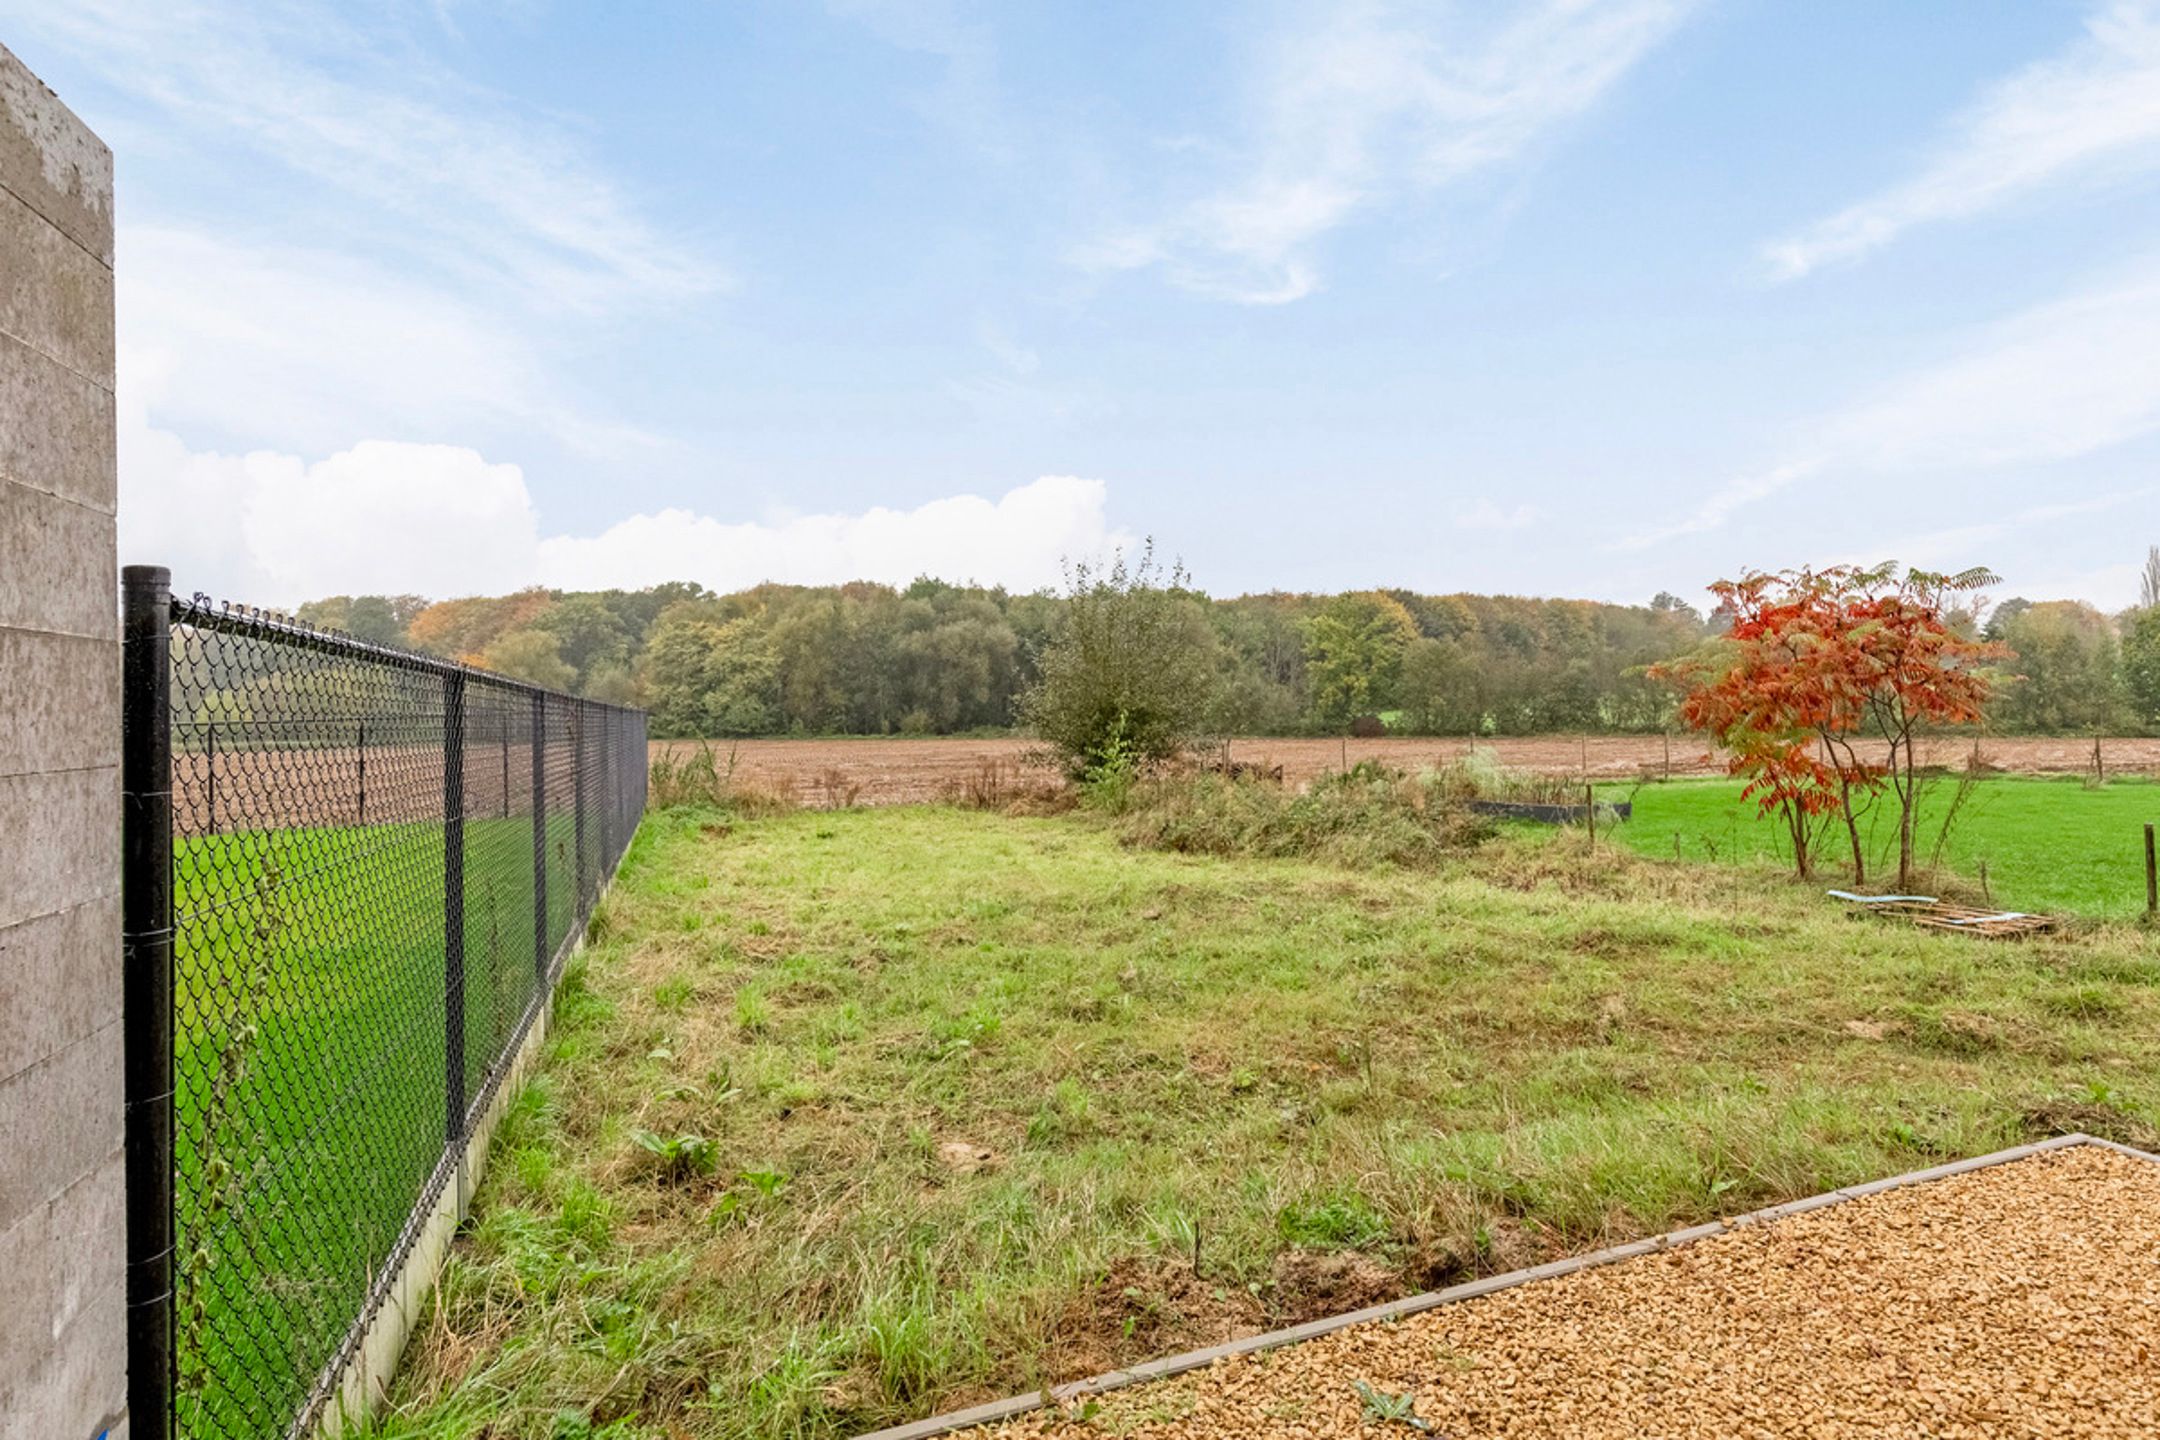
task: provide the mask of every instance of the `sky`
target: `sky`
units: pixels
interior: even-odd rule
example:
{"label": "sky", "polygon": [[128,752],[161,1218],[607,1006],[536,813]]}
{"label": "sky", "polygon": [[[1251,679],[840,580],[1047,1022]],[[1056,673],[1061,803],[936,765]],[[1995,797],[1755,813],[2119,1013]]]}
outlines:
{"label": "sky", "polygon": [[2130,605],[2146,544],[2160,542],[2160,1],[1603,0],[1260,4],[474,0],[0,0],[0,37],[116,150],[122,559],[171,565],[177,587],[274,607],[333,592],[498,593],[514,588],[940,577],[1030,589],[1058,582],[1064,563],[1152,538],[1212,593],[1403,586],[1638,601],[1750,569],[1891,559],[1942,570],[1988,565],[2007,594]]}

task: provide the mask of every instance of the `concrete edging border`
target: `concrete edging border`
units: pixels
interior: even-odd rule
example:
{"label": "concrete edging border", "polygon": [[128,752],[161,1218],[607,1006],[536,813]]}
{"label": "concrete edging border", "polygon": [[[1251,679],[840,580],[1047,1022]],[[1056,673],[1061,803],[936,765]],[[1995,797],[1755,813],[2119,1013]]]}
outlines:
{"label": "concrete edging border", "polygon": [[595,894],[592,905],[570,943],[550,967],[548,989],[534,1009],[516,1048],[495,1079],[486,1105],[471,1127],[454,1169],[420,1227],[381,1304],[360,1335],[356,1346],[330,1378],[326,1397],[311,1424],[296,1427],[287,1440],[339,1440],[378,1414],[410,1341],[449,1259],[450,1247],[485,1174],[496,1129],[540,1063],[555,1022],[554,1011],[560,983],[570,964],[587,949],[592,921],[616,882],[613,872]]}
{"label": "concrete edging border", "polygon": [[2160,1156],[2086,1134],[2074,1133],[1845,1188],[1526,1269],[1509,1272],[1276,1331],[1243,1338],[1054,1387],[860,1435],[856,1440],[925,1440],[964,1429],[1008,1420],[1045,1407],[1180,1375],[1232,1356],[1260,1352],[1312,1339],[1355,1325],[1403,1318],[1512,1287],[1624,1261],[1821,1208],[2082,1145],[2096,1146],[2159,1165]]}

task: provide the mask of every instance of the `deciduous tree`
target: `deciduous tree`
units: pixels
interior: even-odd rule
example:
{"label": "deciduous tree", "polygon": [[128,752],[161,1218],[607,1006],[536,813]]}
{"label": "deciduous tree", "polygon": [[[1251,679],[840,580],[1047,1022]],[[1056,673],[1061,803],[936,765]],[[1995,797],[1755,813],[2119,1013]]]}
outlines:
{"label": "deciduous tree", "polygon": [[[1866,869],[1858,822],[1860,802],[1887,784],[1899,801],[1899,887],[1910,887],[1914,855],[1914,823],[1920,788],[1916,741],[1922,729],[1978,722],[1991,690],[1987,664],[2005,654],[2001,647],[1964,638],[1952,625],[1949,606],[1994,580],[1985,569],[1943,574],[1884,565],[1871,568],[1844,566],[1749,575],[1711,587],[1731,628],[1709,653],[1658,670],[1689,687],[1680,714],[1732,751],[1732,770],[1748,778],[1747,795],[1786,820],[1801,873],[1806,875],[1808,818],[1835,810],[1845,819],[1857,879]],[[1886,764],[1862,761],[1853,743],[1864,732],[1885,743]]]}
{"label": "deciduous tree", "polygon": [[2121,647],[2125,689],[2136,723],[2146,730],[2160,729],[2160,604],[2139,609],[2129,617]]}
{"label": "deciduous tree", "polygon": [[2004,729],[2033,733],[2102,732],[2120,725],[2127,707],[2114,624],[2091,605],[2073,601],[2048,601],[2026,606],[1992,627],[1993,636],[2010,651],[2015,675],[2002,689],[1994,719]]}
{"label": "deciduous tree", "polygon": [[1361,715],[1394,705],[1404,653],[1418,635],[1417,625],[1401,602],[1381,592],[1352,592],[1329,601],[1307,622],[1305,646],[1314,707],[1326,723],[1338,727]]}
{"label": "deciduous tree", "polygon": [[489,645],[479,658],[481,667],[499,674],[556,690],[570,690],[577,681],[577,672],[562,658],[557,636],[534,627],[507,632]]}

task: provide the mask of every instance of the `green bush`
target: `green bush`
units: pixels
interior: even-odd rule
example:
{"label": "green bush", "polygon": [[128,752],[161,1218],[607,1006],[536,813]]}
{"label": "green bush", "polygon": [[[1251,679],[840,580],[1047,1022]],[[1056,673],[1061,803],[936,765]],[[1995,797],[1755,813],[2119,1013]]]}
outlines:
{"label": "green bush", "polygon": [[1068,571],[1066,611],[1040,656],[1039,679],[1021,697],[1024,722],[1052,747],[1069,774],[1083,780],[1111,761],[1147,770],[1183,752],[1202,731],[1211,706],[1218,670],[1217,643],[1203,606],[1180,567],[1160,571],[1150,544],[1132,566],[1121,555],[1106,569],[1078,563]]}

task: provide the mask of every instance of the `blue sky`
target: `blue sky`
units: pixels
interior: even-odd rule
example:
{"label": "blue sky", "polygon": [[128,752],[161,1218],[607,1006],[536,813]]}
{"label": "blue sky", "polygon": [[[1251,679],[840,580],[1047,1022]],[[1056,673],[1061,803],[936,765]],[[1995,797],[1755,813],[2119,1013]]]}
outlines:
{"label": "blue sky", "polygon": [[178,584],[270,603],[351,590],[492,591],[517,586],[967,576],[1030,588],[1056,579],[1059,560],[1153,535],[1213,592],[1390,585],[1643,599],[1747,568],[1877,558],[1997,568],[2010,592],[2130,604],[2143,549],[2160,531],[2160,4],[1526,0],[1526,4],[1068,5],[879,0],[717,5],[444,0],[362,6],[283,0],[0,0],[0,36],[114,145],[118,159],[124,552],[174,565]]}

